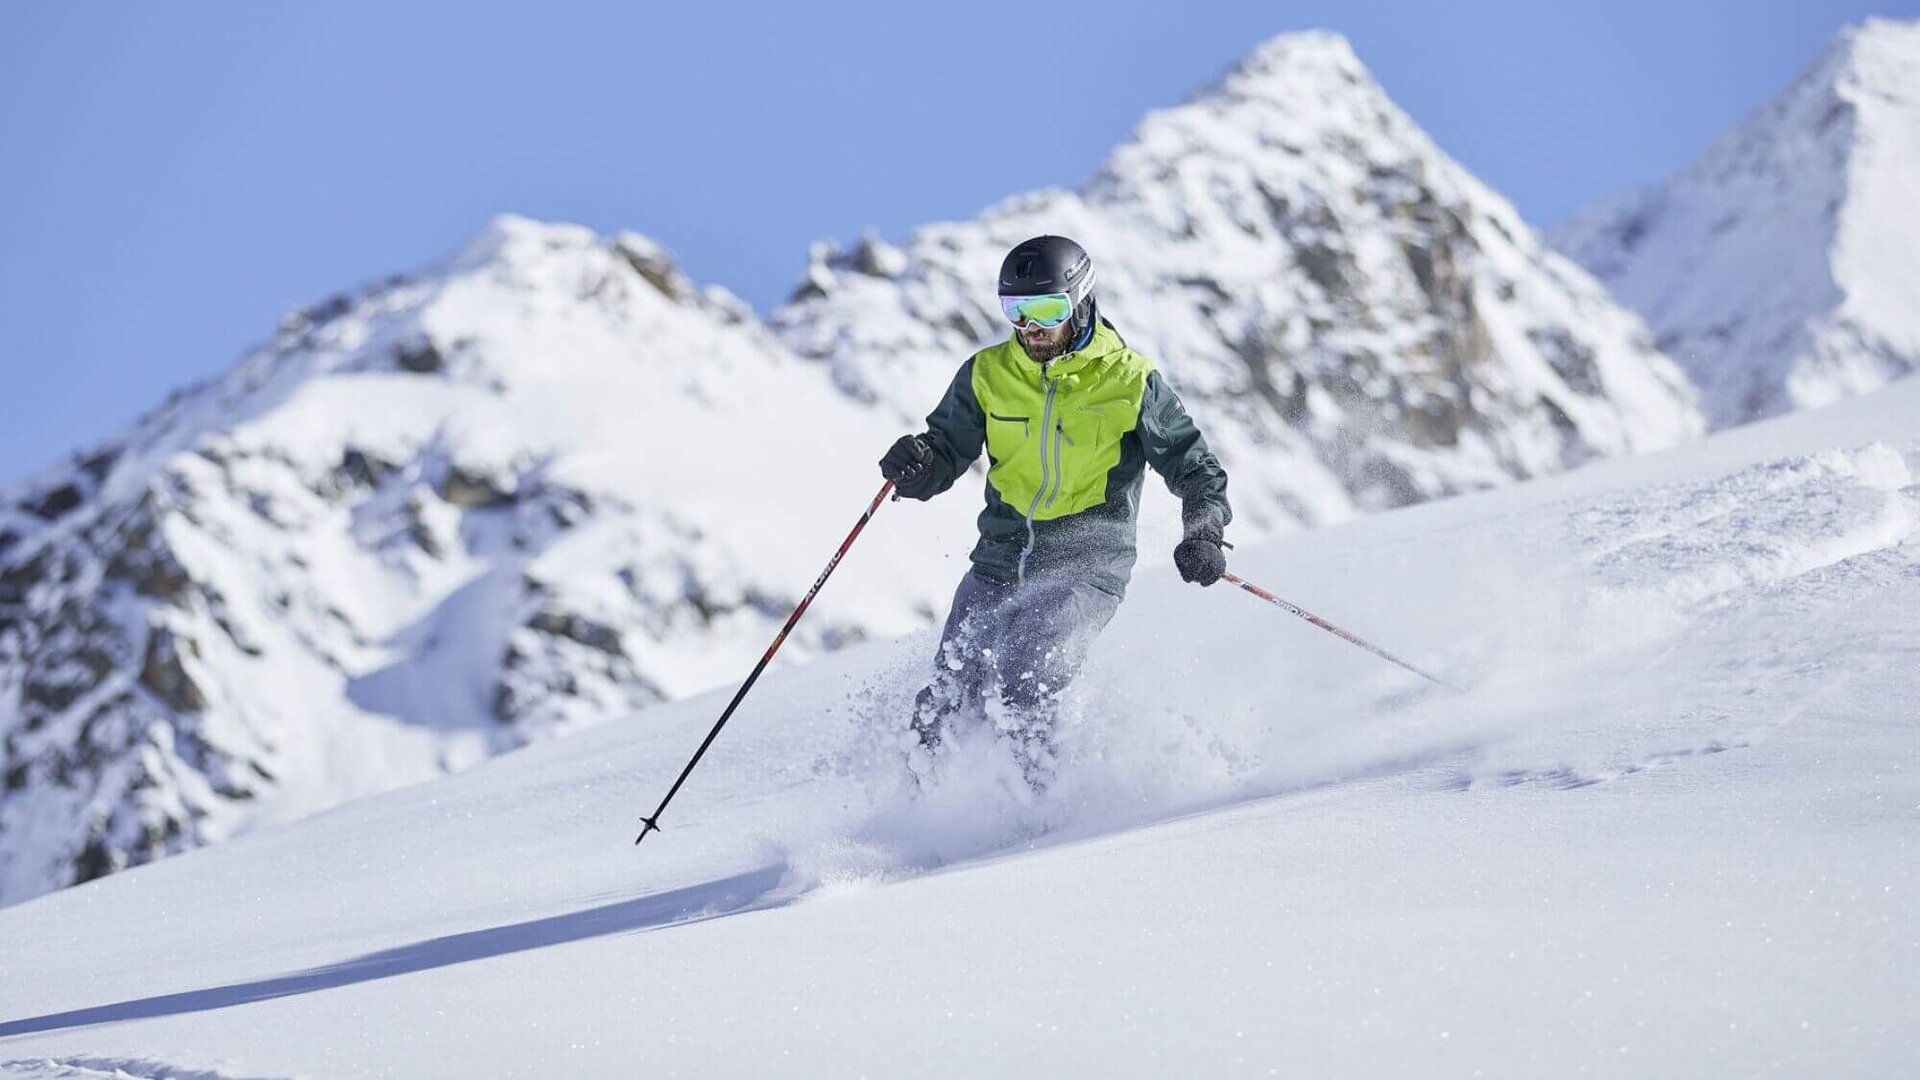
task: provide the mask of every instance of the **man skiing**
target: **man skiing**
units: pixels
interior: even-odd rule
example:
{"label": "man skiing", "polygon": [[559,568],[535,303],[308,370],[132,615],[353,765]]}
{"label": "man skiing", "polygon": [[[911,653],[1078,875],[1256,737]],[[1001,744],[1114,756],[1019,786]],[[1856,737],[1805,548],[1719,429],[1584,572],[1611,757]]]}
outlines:
{"label": "man skiing", "polygon": [[1144,466],[1151,465],[1183,504],[1184,537],[1173,554],[1183,580],[1209,586],[1225,572],[1223,531],[1231,519],[1224,471],[1182,405],[1149,360],[1130,349],[1096,307],[1092,259],[1078,243],[1060,236],[1040,236],[1015,246],[1004,259],[997,284],[1002,308],[1015,329],[1008,339],[982,350],[963,363],[921,434],[902,436],[879,462],[900,495],[924,501],[948,489],[986,448],[989,464],[980,534],[943,631],[933,681],[917,696],[910,724],[918,737],[909,767],[922,776],[954,721],[987,719],[1012,740],[1028,783],[1042,788],[1054,772],[1052,733],[1058,699],[1121,602],[1136,556],[1136,520]]}

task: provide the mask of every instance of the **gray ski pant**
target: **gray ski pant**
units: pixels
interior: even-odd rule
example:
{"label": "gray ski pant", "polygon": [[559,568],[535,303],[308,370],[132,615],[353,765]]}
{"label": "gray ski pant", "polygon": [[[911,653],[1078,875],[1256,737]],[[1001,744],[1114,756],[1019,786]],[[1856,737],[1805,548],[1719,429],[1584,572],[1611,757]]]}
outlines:
{"label": "gray ski pant", "polygon": [[1118,609],[1120,598],[1079,580],[1051,576],[1014,584],[997,583],[970,570],[958,586],[937,654],[935,677],[916,699],[912,724],[923,746],[936,750],[944,729],[955,724],[986,722],[988,701],[998,700],[997,726],[1014,735],[1030,764],[1049,751],[1059,696],[1077,674],[1094,641]]}

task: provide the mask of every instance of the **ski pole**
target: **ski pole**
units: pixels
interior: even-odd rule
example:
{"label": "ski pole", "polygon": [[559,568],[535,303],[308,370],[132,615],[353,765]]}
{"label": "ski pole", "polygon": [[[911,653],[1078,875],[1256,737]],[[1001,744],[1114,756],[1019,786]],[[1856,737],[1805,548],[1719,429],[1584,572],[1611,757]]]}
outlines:
{"label": "ski pole", "polygon": [[894,487],[893,481],[888,479],[883,485],[807,593],[790,615],[787,621],[698,748],[652,815],[641,819],[644,827],[634,844],[639,844],[649,832],[659,831],[658,819],[771,660],[858,536]]}
{"label": "ski pole", "polygon": [[1454,693],[1464,693],[1462,689],[1438,678],[1333,624],[1243,579],[1231,572],[1224,572],[1221,577],[1259,598],[1267,601],[1339,637]]}

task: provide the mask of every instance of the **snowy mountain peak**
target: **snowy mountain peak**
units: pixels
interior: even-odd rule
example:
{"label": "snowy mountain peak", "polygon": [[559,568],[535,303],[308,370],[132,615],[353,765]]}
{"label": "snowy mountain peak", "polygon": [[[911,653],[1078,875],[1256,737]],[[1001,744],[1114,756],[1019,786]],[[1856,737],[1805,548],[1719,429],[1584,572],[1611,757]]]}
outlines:
{"label": "snowy mountain peak", "polygon": [[1837,34],[1787,90],[1710,146],[1700,158],[1664,184],[1610,200],[1557,232],[1554,241],[1636,307],[1697,383],[1713,423],[1727,425],[1864,392],[1920,367],[1920,322],[1910,301],[1920,290],[1920,138],[1920,23],[1875,19]]}
{"label": "snowy mountain peak", "polygon": [[600,237],[590,229],[570,223],[546,222],[507,212],[496,216],[464,244],[453,262],[456,266],[466,268],[503,259],[510,261],[537,260],[541,251],[579,250],[600,246]]}
{"label": "snowy mountain peak", "polygon": [[1342,84],[1353,86],[1370,85],[1373,79],[1345,36],[1329,31],[1309,31],[1280,34],[1257,47],[1232,67],[1220,80],[1195,96],[1195,100],[1218,96],[1267,99],[1286,102],[1296,100],[1303,89],[1319,89]]}
{"label": "snowy mountain peak", "polygon": [[[1775,179],[1781,171],[1813,172],[1824,168],[1849,173],[1861,165],[1855,156],[1862,143],[1874,143],[1903,128],[1912,131],[1920,120],[1920,24],[1878,19],[1844,29],[1820,51],[1790,86],[1739,127],[1718,139],[1683,176],[1695,180]],[[1809,145],[1826,148],[1831,156],[1800,156]]]}
{"label": "snowy mountain peak", "polygon": [[[498,215],[465,244],[448,266],[449,273],[486,273],[527,285],[540,284],[543,275],[584,273],[604,277],[616,269],[615,259],[627,265],[666,299],[679,303],[696,302],[702,298],[701,290],[679,269],[668,249],[653,239],[634,232],[621,232],[608,239],[583,226],[569,223],[546,222],[511,214]],[[595,284],[591,279],[576,283],[589,290]]]}
{"label": "snowy mountain peak", "polygon": [[1387,136],[1423,153],[1439,154],[1409,118],[1397,108],[1344,38],[1328,31],[1282,34],[1257,48],[1214,83],[1179,106],[1150,112],[1129,141],[1113,153],[1108,169],[1124,172],[1127,160],[1142,157],[1177,157],[1201,151],[1250,162],[1262,153],[1275,151],[1296,156],[1322,146],[1351,148],[1370,138]]}
{"label": "snowy mountain peak", "polygon": [[1916,71],[1916,61],[1920,61],[1920,20],[1902,20],[1874,17],[1842,31],[1823,54],[1821,68],[1828,62],[1836,62],[1841,70],[1836,80],[1850,91],[1857,91],[1908,107],[1920,106],[1916,93],[1920,88],[1920,72]]}
{"label": "snowy mountain peak", "polygon": [[993,271],[1009,245],[1042,232],[1081,239],[1099,266],[1101,308],[1131,344],[1157,361],[1207,422],[1209,438],[1234,473],[1241,529],[1278,530],[1550,472],[1599,456],[1671,444],[1699,427],[1682,375],[1654,350],[1640,322],[1615,306],[1595,282],[1544,247],[1508,204],[1444,155],[1382,91],[1341,37],[1314,32],[1273,39],[1188,103],[1150,113],[1084,188],[1017,194],[968,221],[926,226],[895,249],[870,237],[854,250],[818,249],[798,290],[772,320],[792,349],[824,361],[847,393],[889,406],[904,424],[919,419],[969,352],[1008,332],[992,302]]}

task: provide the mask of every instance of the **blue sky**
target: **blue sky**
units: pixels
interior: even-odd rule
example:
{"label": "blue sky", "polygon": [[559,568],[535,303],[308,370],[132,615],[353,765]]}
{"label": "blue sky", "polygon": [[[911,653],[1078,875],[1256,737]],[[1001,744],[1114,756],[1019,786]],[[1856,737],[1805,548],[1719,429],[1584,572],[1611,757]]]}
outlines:
{"label": "blue sky", "polygon": [[1018,190],[1082,182],[1147,109],[1179,102],[1270,35],[1322,27],[1345,33],[1387,90],[1444,147],[1540,223],[1552,223],[1606,193],[1667,174],[1784,85],[1837,28],[1868,15],[1920,16],[1919,3],[1494,2],[1098,3],[841,4],[330,3],[75,4],[14,0],[0,10],[0,477],[14,477],[107,435],[177,386],[217,371],[271,332],[283,311],[439,257],[502,210],[647,233],[669,245],[696,279],[723,283],[766,311],[793,286],[811,239],[851,239],[870,226],[896,239],[919,223],[968,215]]}

